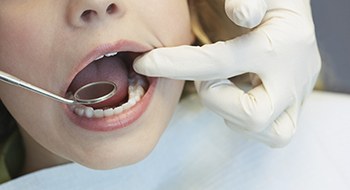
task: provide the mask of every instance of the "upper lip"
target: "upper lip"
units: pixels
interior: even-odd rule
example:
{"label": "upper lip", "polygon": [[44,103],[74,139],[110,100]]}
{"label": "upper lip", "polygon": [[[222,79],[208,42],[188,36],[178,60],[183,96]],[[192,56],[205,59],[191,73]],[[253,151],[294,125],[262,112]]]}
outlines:
{"label": "upper lip", "polygon": [[62,92],[61,92],[63,96],[65,94],[70,84],[74,78],[77,74],[78,73],[88,65],[98,58],[102,56],[107,55],[111,53],[123,52],[127,51],[134,52],[139,52],[141,53],[149,51],[154,48],[150,47],[152,46],[147,46],[137,42],[129,40],[118,40],[117,42],[113,43],[102,44],[95,48],[82,58],[80,62],[76,65],[63,88]]}

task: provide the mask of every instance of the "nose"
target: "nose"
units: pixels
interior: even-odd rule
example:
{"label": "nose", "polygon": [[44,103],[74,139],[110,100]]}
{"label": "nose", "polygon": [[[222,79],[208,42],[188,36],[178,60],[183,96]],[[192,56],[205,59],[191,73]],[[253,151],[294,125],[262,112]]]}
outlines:
{"label": "nose", "polygon": [[74,0],[70,1],[67,9],[68,13],[67,12],[68,22],[72,25],[78,27],[82,27],[88,25],[95,24],[111,18],[121,17],[124,13],[124,8],[120,1],[116,0]]}

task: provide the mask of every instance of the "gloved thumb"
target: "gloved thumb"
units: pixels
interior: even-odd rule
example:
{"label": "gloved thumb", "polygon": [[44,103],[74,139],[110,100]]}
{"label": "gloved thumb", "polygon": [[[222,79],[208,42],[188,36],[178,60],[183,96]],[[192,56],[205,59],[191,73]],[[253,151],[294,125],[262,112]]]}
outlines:
{"label": "gloved thumb", "polygon": [[243,27],[249,28],[253,28],[260,24],[268,8],[266,3],[265,0],[226,0],[225,3],[225,10],[228,17],[236,24]]}

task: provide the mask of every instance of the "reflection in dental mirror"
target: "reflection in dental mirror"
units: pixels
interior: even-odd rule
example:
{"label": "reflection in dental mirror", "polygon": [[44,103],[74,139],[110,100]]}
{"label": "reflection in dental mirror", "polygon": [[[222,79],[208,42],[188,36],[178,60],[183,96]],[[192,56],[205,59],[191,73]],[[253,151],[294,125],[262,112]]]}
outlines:
{"label": "reflection in dental mirror", "polygon": [[19,87],[23,88],[30,91],[50,98],[65,104],[82,104],[87,105],[99,103],[104,101],[110,98],[116,94],[117,88],[116,84],[112,82],[108,81],[101,81],[89,83],[79,88],[74,94],[72,99],[68,99],[57,95],[35,86],[24,81],[7,73],[0,71],[0,80],[6,83]]}

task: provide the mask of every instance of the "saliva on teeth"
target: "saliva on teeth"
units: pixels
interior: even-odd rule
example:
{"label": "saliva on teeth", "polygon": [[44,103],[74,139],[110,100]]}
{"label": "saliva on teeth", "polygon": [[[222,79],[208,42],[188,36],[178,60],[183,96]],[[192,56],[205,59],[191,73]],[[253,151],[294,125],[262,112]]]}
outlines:
{"label": "saliva on teeth", "polygon": [[74,111],[74,113],[82,117],[91,118],[99,118],[108,117],[119,114],[126,110],[130,109],[132,107],[138,102],[140,101],[145,92],[144,88],[140,85],[140,81],[136,83],[130,84],[128,88],[128,92],[129,96],[128,97],[128,101],[121,105],[114,108],[99,109],[95,109],[91,107],[82,105],[72,105],[71,104],[70,109]]}

